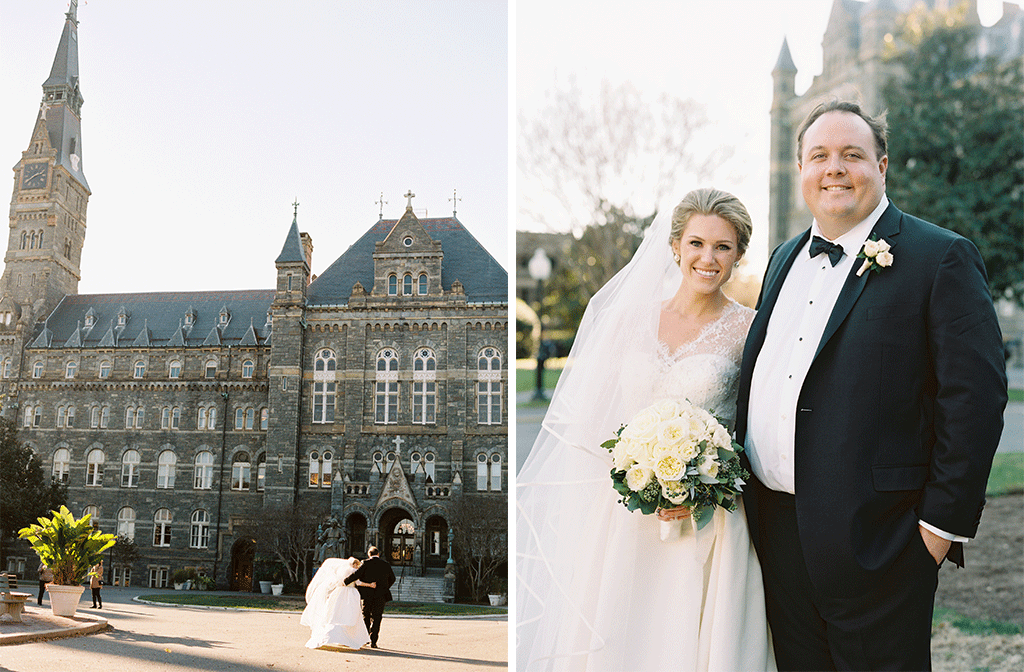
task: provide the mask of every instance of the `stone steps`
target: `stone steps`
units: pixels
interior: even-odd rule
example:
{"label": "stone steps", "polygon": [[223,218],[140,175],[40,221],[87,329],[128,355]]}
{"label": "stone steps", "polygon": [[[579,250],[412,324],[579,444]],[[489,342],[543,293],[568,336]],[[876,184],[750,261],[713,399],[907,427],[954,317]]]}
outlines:
{"label": "stone steps", "polygon": [[414,577],[408,575],[399,579],[391,588],[395,601],[412,602],[443,603],[442,595],[445,579],[437,577]]}

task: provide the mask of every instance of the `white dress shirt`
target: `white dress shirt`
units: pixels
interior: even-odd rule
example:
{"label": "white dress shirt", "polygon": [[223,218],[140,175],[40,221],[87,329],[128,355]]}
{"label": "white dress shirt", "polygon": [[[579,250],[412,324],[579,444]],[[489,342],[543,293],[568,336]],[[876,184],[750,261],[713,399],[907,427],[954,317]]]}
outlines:
{"label": "white dress shirt", "polygon": [[[748,424],[745,446],[754,473],[768,489],[795,494],[794,474],[795,422],[798,398],[805,378],[836,301],[854,264],[863,262],[856,258],[873,227],[890,203],[884,194],[879,203],[866,219],[832,242],[842,246],[844,253],[840,261],[833,267],[827,253],[811,258],[808,251],[814,235],[824,237],[816,220],[812,222],[810,238],[798,253],[784,281],[768,324],[764,342],[754,366],[749,399]],[[963,541],[967,539],[947,533],[921,521],[922,525],[945,539]]]}

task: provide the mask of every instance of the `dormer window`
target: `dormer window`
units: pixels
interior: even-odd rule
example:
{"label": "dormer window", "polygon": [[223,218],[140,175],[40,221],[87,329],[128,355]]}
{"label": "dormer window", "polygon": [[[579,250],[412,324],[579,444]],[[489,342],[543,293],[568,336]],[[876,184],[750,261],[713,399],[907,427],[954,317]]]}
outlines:
{"label": "dormer window", "polygon": [[398,292],[398,283],[396,274],[390,274],[388,277],[388,296],[396,296]]}
{"label": "dormer window", "polygon": [[403,245],[406,247],[411,247],[413,243],[413,238],[410,236],[406,236],[403,240]]}
{"label": "dormer window", "polygon": [[128,316],[127,312],[122,309],[117,316],[117,326],[122,327],[126,326]]}
{"label": "dormer window", "polygon": [[84,325],[86,328],[90,328],[94,326],[95,322],[95,317],[90,308],[90,312],[85,315],[84,321]]}
{"label": "dormer window", "polygon": [[218,319],[218,325],[222,327],[226,326],[228,324],[230,317],[230,313],[226,308],[222,308],[219,314]]}
{"label": "dormer window", "polygon": [[190,308],[186,313],[184,317],[184,326],[190,327],[194,325],[196,317],[196,313]]}

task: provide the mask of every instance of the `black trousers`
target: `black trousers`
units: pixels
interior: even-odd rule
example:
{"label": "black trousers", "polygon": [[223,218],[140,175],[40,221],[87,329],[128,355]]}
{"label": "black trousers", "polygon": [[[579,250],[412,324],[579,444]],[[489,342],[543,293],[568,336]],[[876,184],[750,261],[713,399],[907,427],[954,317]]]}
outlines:
{"label": "black trousers", "polygon": [[854,598],[828,598],[817,593],[812,586],[805,563],[798,531],[794,496],[769,490],[752,477],[753,484],[745,493],[757,497],[756,545],[760,556],[765,587],[767,611],[779,670],[931,670],[930,645],[931,623],[938,568],[920,536],[916,535],[891,567],[868,593]]}
{"label": "black trousers", "polygon": [[102,608],[101,589],[100,587],[91,588],[92,593],[93,607],[97,607]]}
{"label": "black trousers", "polygon": [[39,589],[37,603],[38,605],[42,605],[43,599],[44,594],[46,589],[46,582],[42,580],[39,580]]}
{"label": "black trousers", "polygon": [[365,625],[369,634],[371,644],[377,643],[384,608],[386,601],[372,598],[363,601],[362,610]]}

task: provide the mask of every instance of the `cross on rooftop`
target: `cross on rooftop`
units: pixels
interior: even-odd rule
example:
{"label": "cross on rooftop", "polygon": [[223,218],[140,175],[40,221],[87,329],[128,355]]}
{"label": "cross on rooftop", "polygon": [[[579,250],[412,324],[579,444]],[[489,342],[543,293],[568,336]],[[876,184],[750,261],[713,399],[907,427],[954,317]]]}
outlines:
{"label": "cross on rooftop", "polygon": [[297,196],[296,199],[293,203],[293,217],[297,219],[297,209],[300,204],[297,200]]}
{"label": "cross on rooftop", "polygon": [[453,218],[457,213],[457,202],[463,200],[457,197],[457,190],[453,188],[453,197],[448,200],[453,202]]}
{"label": "cross on rooftop", "polygon": [[378,204],[380,207],[379,218],[382,219],[383,217],[383,205],[389,203],[383,199],[383,192],[381,192],[379,201],[375,201],[375,204]]}
{"label": "cross on rooftop", "polygon": [[404,196],[408,199],[407,206],[408,210],[412,208],[412,198],[416,196],[410,189]]}

